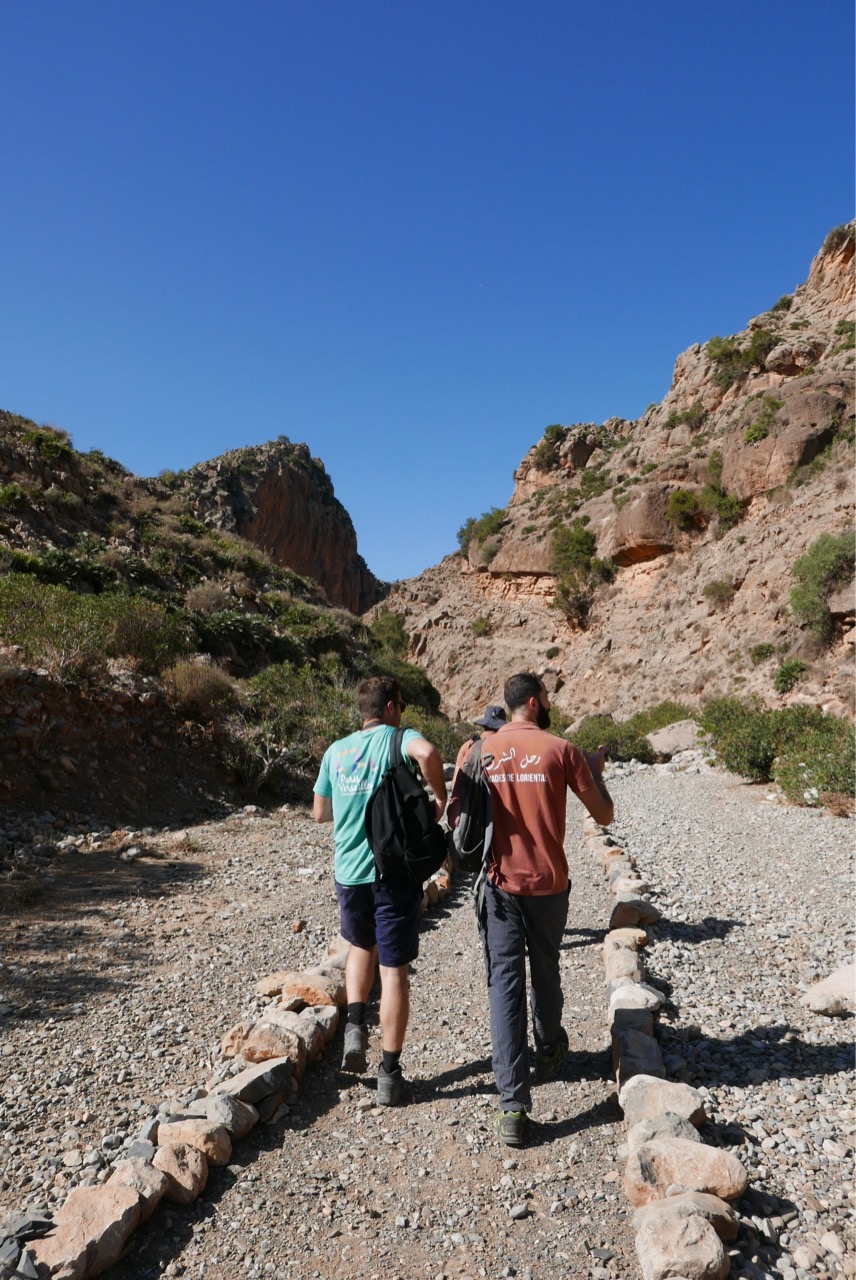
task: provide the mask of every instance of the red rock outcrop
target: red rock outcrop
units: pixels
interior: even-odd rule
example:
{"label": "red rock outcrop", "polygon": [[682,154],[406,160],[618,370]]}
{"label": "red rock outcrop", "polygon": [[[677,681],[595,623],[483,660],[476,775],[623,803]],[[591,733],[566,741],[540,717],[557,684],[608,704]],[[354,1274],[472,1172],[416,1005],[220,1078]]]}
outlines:
{"label": "red rock outcrop", "polygon": [[312,458],[306,445],[282,440],[264,445],[235,450],[196,467],[188,473],[190,484],[195,487],[195,507],[207,525],[235,532],[265,551],[276,562],[316,581],[332,603],[359,614],[377,600],[380,586],[357,551],[357,539],[351,518],[334,494],[333,485],[320,460]]}
{"label": "red rock outcrop", "polygon": [[[834,609],[838,638],[827,651],[798,626],[789,608],[793,564],[822,533],[840,533],[853,527],[854,304],[853,226],[832,232],[813,261],[808,280],[717,348],[696,343],[677,358],[670,392],[638,420],[550,428],[522,460],[499,533],[392,589],[385,605],[401,614],[412,641],[411,652],[441,692],[446,713],[468,719],[501,697],[504,678],[515,669],[540,672],[556,705],[571,719],[595,710],[623,716],[667,698],[694,703],[728,693],[755,694],[769,704],[806,700],[841,714],[853,713],[854,614],[848,605],[853,588]],[[558,608],[551,547],[554,528],[580,520],[597,541],[595,555],[617,567],[613,583],[593,584],[590,610],[582,628]],[[772,683],[777,666],[785,655],[800,657],[808,666],[792,693],[777,696]],[[731,369],[721,357],[723,346],[736,354]],[[676,492],[688,516],[676,520]]]}

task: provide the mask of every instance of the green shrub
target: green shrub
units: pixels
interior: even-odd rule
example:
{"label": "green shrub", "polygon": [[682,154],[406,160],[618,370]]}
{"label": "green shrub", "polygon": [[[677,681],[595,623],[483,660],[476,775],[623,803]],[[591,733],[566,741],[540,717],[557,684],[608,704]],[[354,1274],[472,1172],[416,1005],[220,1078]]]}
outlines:
{"label": "green shrub", "polygon": [[41,427],[25,432],[22,438],[23,443],[32,446],[41,458],[51,463],[68,462],[73,456],[74,451],[67,433],[58,429],[46,427]]}
{"label": "green shrub", "polygon": [[10,573],[0,579],[0,635],[5,643],[21,646],[28,662],[46,668],[56,679],[73,682],[104,667],[107,632],[107,621],[95,595],[81,596],[61,586],[41,583],[26,574]]}
{"label": "green shrub", "polygon": [[567,619],[581,629],[585,628],[594,600],[594,589],[588,572],[581,569],[572,569],[558,579],[552,603]]}
{"label": "green shrub", "polygon": [[825,804],[838,814],[853,812],[854,774],[853,763],[856,756],[856,740],[853,726],[816,708],[803,706],[795,706],[772,714],[777,717],[778,748],[772,771],[773,778],[792,803],[813,806]]}
{"label": "green shrub", "polygon": [[334,740],[356,730],[360,723],[353,686],[346,680],[287,663],[271,665],[245,683],[247,709],[229,720],[230,735],[227,756],[246,784],[255,790],[267,787],[276,791],[285,787],[294,774],[316,769],[327,746]]}
{"label": "green shrub", "polygon": [[569,525],[561,525],[555,528],[552,537],[550,567],[557,580],[552,606],[561,611],[567,619],[581,629],[585,629],[598,584],[613,582],[618,568],[612,560],[593,557],[597,539],[586,527],[589,522],[588,517],[579,517]]}
{"label": "green shrub", "polygon": [[702,513],[702,506],[697,493],[678,488],[672,491],[669,496],[666,512],[666,518],[680,529],[687,531],[691,530],[699,524]]}
{"label": "green shrub", "polygon": [[822,253],[828,253],[836,251],[844,246],[849,241],[854,240],[854,227],[849,224],[840,224],[831,230],[827,235],[822,246]]}
{"label": "green shrub", "polygon": [[717,491],[721,491],[721,485],[724,462],[723,452],[719,449],[713,449],[710,454],[707,461],[707,473],[708,485],[713,489]]}
{"label": "green shrub", "polygon": [[749,373],[755,367],[763,367],[765,359],[777,342],[777,336],[771,331],[764,328],[753,331],[748,347],[741,348],[734,337],[725,338],[717,337],[711,339],[706,345],[705,351],[715,367],[713,377],[714,382],[722,389],[726,389]]}
{"label": "green shrub", "polygon": [[445,762],[453,763],[465,738],[472,735],[454,726],[443,716],[429,714],[417,708],[408,706],[407,710],[402,715],[402,727],[416,730],[436,747]]}
{"label": "green shrub", "polygon": [[714,608],[725,608],[732,602],[735,592],[735,587],[732,579],[720,579],[709,582],[703,589],[703,595]]}
{"label": "green shrub", "polygon": [[179,656],[188,652],[191,646],[189,629],[179,616],[169,613],[161,606],[140,596],[122,596],[103,594],[96,599],[107,614],[109,624],[106,644],[108,655],[119,658],[132,659],[143,674],[156,675],[175,662]]}
{"label": "green shrub", "polygon": [[163,674],[164,687],[173,706],[180,711],[205,719],[212,719],[234,709],[238,701],[238,695],[235,683],[227,674],[212,664],[201,662],[182,661],[166,669]]}
{"label": "green shrub", "polygon": [[559,646],[550,646],[546,651],[546,657],[548,661],[553,658],[559,654],[560,650]]}
{"label": "green shrub", "polygon": [[792,569],[795,584],[790,593],[790,603],[792,611],[799,622],[805,625],[825,644],[830,643],[834,635],[834,621],[826,601],[835,589],[848,583],[853,578],[856,547],[856,534],[851,530],[840,535],[822,534],[795,563]]}
{"label": "green shrub", "polygon": [[606,462],[585,466],[580,474],[580,487],[583,501],[600,496],[611,487],[612,481],[606,469]]}
{"label": "green shrub", "polygon": [[770,309],[772,313],[783,313],[789,311],[792,305],[793,299],[792,295],[783,295]]}
{"label": "green shrub", "polygon": [[14,481],[0,485],[0,509],[7,510],[21,509],[29,504],[30,500],[27,491]]}
{"label": "green shrub", "polygon": [[398,658],[405,658],[410,646],[410,642],[401,616],[384,606],[370,624],[369,629],[372,640],[381,651],[385,651]]}
{"label": "green shrub", "polygon": [[775,652],[775,646],[767,642],[763,642],[750,647],[747,651],[753,666],[757,666],[771,657]]}
{"label": "green shrub", "polygon": [[[752,703],[744,703],[734,697],[710,702],[703,711],[702,724],[721,763],[733,772],[757,782],[776,781],[792,803],[813,805],[853,794],[853,765],[856,743],[852,726],[813,707],[795,706],[783,710],[767,711]],[[847,806],[836,806],[835,812],[846,811]]]}
{"label": "green shrub", "polygon": [[769,396],[763,398],[763,406],[761,412],[745,431],[745,442],[749,444],[759,442],[768,436],[779,410],[783,407],[783,402]]}
{"label": "green shrub", "polygon": [[586,570],[590,567],[596,546],[596,536],[585,527],[586,522],[581,519],[576,519],[569,525],[560,526],[553,531],[551,542],[550,571],[558,577],[572,569],[582,569]]}
{"label": "green shrub", "polygon": [[700,427],[706,416],[706,412],[700,401],[694,403],[690,408],[680,413],[673,411],[668,415],[665,424],[665,429],[672,429],[680,425],[687,425],[693,432]]}
{"label": "green shrub", "polygon": [[770,781],[772,767],[777,751],[777,738],[772,713],[766,712],[753,703],[745,703],[733,697],[710,701],[703,709],[700,720],[701,727],[709,735],[710,743],[722,765],[728,770],[754,781]]}
{"label": "green shrub", "polygon": [[559,424],[553,424],[546,428],[543,437],[534,450],[532,462],[537,469],[545,470],[550,468],[558,460],[560,447],[565,436],[565,429]]}
{"label": "green shrub", "polygon": [[678,721],[693,718],[695,714],[691,708],[685,704],[669,700],[665,700],[648,709],[638,712],[625,724],[635,733],[643,737]]}
{"label": "green shrub", "polygon": [[476,618],[470,623],[470,629],[473,635],[477,637],[485,637],[491,634],[493,628],[490,617],[484,615]]}
{"label": "green shrub", "polygon": [[783,661],[777,669],[773,681],[776,692],[783,694],[788,692],[793,688],[807,668],[806,663],[796,658]]}
{"label": "green shrub", "polygon": [[588,717],[574,734],[573,740],[580,750],[593,752],[601,745],[605,745],[610,759],[620,761],[635,759],[643,763],[654,763],[654,753],[650,744],[643,735],[627,723],[623,724],[615,722],[609,715],[596,715]]}
{"label": "green shrub", "polygon": [[480,545],[488,538],[499,534],[506,519],[506,512],[504,508],[494,507],[477,518],[469,518],[458,531],[457,535],[458,547],[465,556],[472,541],[476,539]]}

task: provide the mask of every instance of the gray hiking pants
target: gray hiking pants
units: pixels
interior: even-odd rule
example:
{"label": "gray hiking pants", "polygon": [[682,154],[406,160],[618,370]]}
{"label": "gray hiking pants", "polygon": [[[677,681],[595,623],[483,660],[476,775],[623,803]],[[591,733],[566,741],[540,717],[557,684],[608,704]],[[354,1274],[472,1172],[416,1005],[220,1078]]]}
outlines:
{"label": "gray hiking pants", "polygon": [[493,1068],[502,1110],[527,1111],[531,1109],[528,1053],[525,956],[528,951],[531,988],[530,1001],[536,1051],[553,1046],[559,1036],[563,1004],[559,962],[559,948],[567,919],[570,887],[563,893],[544,896],[511,895],[487,882],[479,922],[484,952],[490,1007]]}

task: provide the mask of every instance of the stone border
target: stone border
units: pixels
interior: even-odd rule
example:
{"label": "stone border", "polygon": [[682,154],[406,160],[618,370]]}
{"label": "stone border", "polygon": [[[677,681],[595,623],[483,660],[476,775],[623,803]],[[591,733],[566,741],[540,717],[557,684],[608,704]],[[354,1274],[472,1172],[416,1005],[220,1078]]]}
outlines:
{"label": "stone border", "polygon": [[749,1184],[748,1173],[735,1155],[703,1144],[696,1130],[709,1119],[703,1093],[687,1084],[667,1081],[664,1062],[655,1033],[655,1017],[663,1002],[659,991],[645,982],[646,970],[641,953],[648,942],[646,928],[662,918],[650,898],[652,887],[637,870],[635,856],[617,845],[609,833],[588,816],[584,819],[584,838],[591,852],[599,854],[614,900],[603,948],[614,1071],[627,1133],[624,1191],[636,1211],[633,1222],[643,1280],[665,1280],[678,1275],[686,1280],[721,1280],[730,1272],[730,1259],[722,1243],[734,1240],[741,1224],[737,1212],[726,1202],[742,1196]]}
{"label": "stone border", "polygon": [[[195,1201],[206,1185],[210,1166],[221,1167],[230,1162],[234,1143],[244,1137],[258,1122],[274,1124],[284,1116],[306,1070],[335,1036],[345,999],[344,970],[350,944],[337,935],[318,965],[299,972],[281,971],[257,982],[255,995],[268,1003],[253,1025],[240,1023],[225,1034],[220,1050],[228,1060],[201,1086],[185,1092],[180,1100],[163,1101],[135,1138],[122,1148],[103,1182],[73,1187],[53,1218],[20,1212],[6,1215],[0,1240],[0,1280],[38,1280],[59,1273],[68,1280],[87,1280],[118,1263],[135,1228],[149,1219],[162,1199],[185,1207]],[[449,871],[441,870],[424,885],[423,913],[447,896],[452,885]]]}

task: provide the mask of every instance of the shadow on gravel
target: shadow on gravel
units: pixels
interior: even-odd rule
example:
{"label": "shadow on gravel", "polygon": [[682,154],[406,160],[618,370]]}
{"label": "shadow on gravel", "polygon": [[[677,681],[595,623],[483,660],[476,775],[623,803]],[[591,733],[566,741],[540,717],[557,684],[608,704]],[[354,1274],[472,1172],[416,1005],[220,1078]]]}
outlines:
{"label": "shadow on gravel", "polygon": [[151,856],[132,864],[123,863],[114,852],[95,852],[60,856],[51,868],[54,882],[45,886],[34,904],[11,913],[0,912],[0,948],[7,966],[4,976],[5,995],[18,1018],[41,1018],[48,1014],[60,1020],[77,1016],[83,1003],[97,993],[125,990],[135,981],[134,968],[152,966],[152,948],[145,935],[128,930],[116,910],[130,898],[157,900],[186,889],[208,873],[204,865],[194,860],[169,861]]}
{"label": "shadow on gravel", "polygon": [[613,1095],[610,1099],[597,1103],[576,1115],[554,1122],[545,1122],[532,1119],[527,1130],[528,1145],[543,1146],[595,1128],[619,1125],[622,1121],[622,1113],[618,1105],[617,1096]]}
{"label": "shadow on gravel", "polygon": [[800,1079],[844,1073],[852,1070],[853,1054],[852,1040],[840,1041],[830,1044],[813,1044],[799,1038],[788,1024],[758,1027],[727,1040],[710,1038],[682,1039],[667,1032],[661,1025],[661,1035],[664,1051],[680,1054],[692,1070],[696,1057],[704,1056],[697,1073],[708,1085],[725,1084],[743,1088],[776,1079]]}
{"label": "shadow on gravel", "polygon": [[[560,950],[568,950],[574,948],[590,946],[602,944],[607,932],[606,928],[598,929],[583,929],[566,928],[563,940],[560,945]],[[570,940],[567,935],[574,935]]]}
{"label": "shadow on gravel", "polygon": [[662,940],[677,941],[692,944],[699,944],[715,939],[725,939],[733,929],[745,927],[745,921],[726,918],[706,917],[698,922],[680,922],[664,919],[652,926],[648,926],[652,938],[658,941]]}

